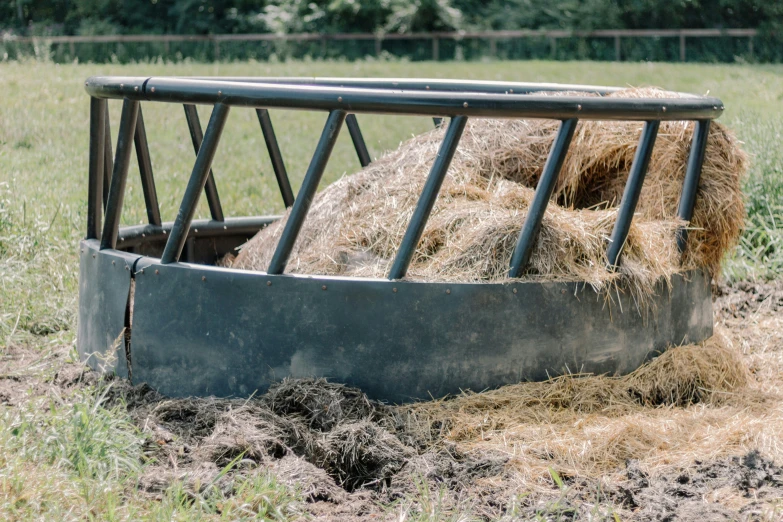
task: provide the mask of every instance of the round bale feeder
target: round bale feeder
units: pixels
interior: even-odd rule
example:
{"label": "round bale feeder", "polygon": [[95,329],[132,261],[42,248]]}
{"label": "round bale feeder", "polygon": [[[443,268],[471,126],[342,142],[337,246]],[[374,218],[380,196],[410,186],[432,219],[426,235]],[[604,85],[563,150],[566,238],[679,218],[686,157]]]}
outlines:
{"label": "round bale feeder", "polygon": [[[147,383],[167,396],[249,396],[286,377],[323,377],[362,388],[371,398],[399,402],[453,394],[466,389],[477,391],[526,380],[540,380],[567,372],[620,374],[629,372],[669,346],[704,340],[713,334],[709,271],[695,269],[674,275],[669,286],[661,283],[651,298],[651,313],[640,312],[629,292],[613,292],[614,306],[608,306],[604,295],[583,282],[540,282],[519,279],[528,265],[556,181],[579,120],[643,121],[643,128],[610,237],[606,238],[606,271],[619,265],[661,121],[695,121],[677,217],[687,222],[692,217],[710,123],[724,109],[719,99],[684,95],[675,99],[606,97],[616,89],[589,86],[465,81],[385,79],[94,77],[85,82],[91,99],[87,236],[81,243],[78,349],[81,357],[95,368]],[[357,119],[368,114],[417,115],[450,121],[386,279],[287,274],[286,267],[340,130],[346,124],[362,167],[371,162]],[[468,118],[558,120],[559,128],[513,251],[504,283],[422,282],[405,277]],[[284,202],[291,210],[266,272],[223,268],[218,261],[280,217],[224,217],[211,167],[226,119],[231,108],[255,109]],[[183,104],[197,157],[174,223],[161,220],[141,106],[142,102]],[[292,193],[268,109],[297,109],[324,112],[327,121],[297,195]],[[149,225],[120,227],[120,216],[133,148],[138,160]],[[110,98],[123,101],[113,158],[107,107]],[[212,219],[193,220],[201,193],[205,191]],[[213,105],[211,117],[203,135],[194,105]],[[677,243],[684,248],[686,229],[678,231]]]}

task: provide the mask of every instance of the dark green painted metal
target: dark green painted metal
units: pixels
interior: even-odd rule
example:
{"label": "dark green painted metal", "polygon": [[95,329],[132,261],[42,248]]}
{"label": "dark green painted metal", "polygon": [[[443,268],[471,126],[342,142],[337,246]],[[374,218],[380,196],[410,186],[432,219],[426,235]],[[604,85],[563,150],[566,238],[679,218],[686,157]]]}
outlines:
{"label": "dark green painted metal", "polygon": [[101,249],[116,248],[119,226],[122,210],[135,130],[139,112],[139,101],[124,100],[117,143],[116,156],[106,208],[105,222],[101,239]]}
{"label": "dark green painted metal", "polygon": [[282,274],[288,261],[296,239],[305,219],[315,195],[322,176],[346,116],[346,112],[337,110],[329,114],[320,138],[288,219],[281,234],[279,242],[270,262],[268,269],[269,274]]}
{"label": "dark green painted metal", "polygon": [[578,120],[570,119],[562,122],[546,162],[532,202],[528,209],[527,214],[511,259],[509,277],[520,277],[528,264],[539,233],[542,220],[556,183],[560,171],[573,136]]}
{"label": "dark green painted metal", "polygon": [[211,165],[230,109],[227,105],[217,104],[213,109],[204,139],[200,145],[195,163],[173,227],[160,261],[165,264],[175,262],[179,259],[188,236],[188,232],[195,213],[199,198],[211,171]]}
{"label": "dark green painted metal", "polygon": [[103,203],[104,198],[103,191],[104,148],[105,144],[105,118],[107,101],[90,97],[90,126],[88,200],[87,230],[86,239],[95,239],[100,237]]}
{"label": "dark green painted metal", "polygon": [[149,223],[153,225],[161,225],[161,219],[157,194],[153,173],[147,138],[141,106],[139,106],[138,113],[138,118],[135,129],[134,142],[141,179],[143,196],[145,200],[145,205]]}
{"label": "dark green painted metal", "polygon": [[[372,398],[398,402],[456,393],[468,388],[477,391],[526,380],[539,380],[567,372],[627,373],[672,344],[701,341],[712,334],[711,296],[708,277],[700,272],[674,276],[670,292],[661,284],[649,310],[640,314],[627,290],[611,297],[578,283],[449,284],[345,278],[282,276],[177,263],[160,266],[156,259],[144,258],[137,264],[131,347],[134,383],[146,382],[166,395],[248,396],[285,377],[322,377],[360,387]],[[167,303],[163,314],[159,303]]]}
{"label": "dark green painted metal", "polygon": [[123,377],[128,377],[124,340],[121,336],[126,325],[130,287],[133,267],[139,256],[111,249],[107,250],[100,250],[98,239],[81,241],[80,248],[79,288],[79,307],[77,347],[81,360],[87,362],[92,368],[104,372],[115,373]]}
{"label": "dark green painted metal", "polygon": [[[220,77],[221,81],[229,81],[251,83],[286,84],[315,86],[322,87],[343,87],[373,89],[388,89],[396,91],[428,91],[459,92],[475,92],[491,94],[528,94],[538,92],[549,92],[558,91],[581,92],[603,95],[620,90],[622,88],[571,84],[535,83],[467,80],[392,78],[340,78],[318,77]],[[189,79],[208,80],[213,80],[215,77],[193,77]]]}
{"label": "dark green painted metal", "polygon": [[360,164],[363,168],[371,163],[371,158],[362,134],[355,115],[353,114],[348,114],[346,118],[346,125],[358,156]]}
{"label": "dark green painted metal", "polygon": [[401,279],[405,276],[439,192],[467,122],[467,118],[463,116],[457,116],[450,121],[445,136],[424,186],[411,219],[394,260],[388,276],[390,280]]}
{"label": "dark green painted metal", "polygon": [[113,172],[113,158],[112,147],[111,130],[109,109],[108,102],[104,106],[105,110],[104,121],[105,126],[104,139],[104,166],[103,171],[104,175],[103,188],[103,206],[105,211],[107,205],[112,172]]}
{"label": "dark green painted metal", "polygon": [[257,117],[259,121],[270,158],[275,176],[286,208],[292,206],[294,202],[294,197],[284,162],[274,130],[269,113],[266,109],[256,109]]}
{"label": "dark green painted metal", "polygon": [[665,99],[633,98],[613,98],[589,96],[550,96],[530,94],[490,94],[467,92],[456,95],[452,92],[436,91],[397,91],[390,89],[368,89],[332,87],[312,87],[304,85],[275,84],[155,77],[134,80],[144,84],[143,92],[135,92],[132,86],[120,87],[114,77],[94,77],[87,80],[87,93],[97,97],[126,97],[134,99],[189,104],[205,104],[222,103],[233,106],[319,110],[343,110],[354,113],[402,114],[438,116],[456,116],[510,118],[578,119],[657,121],[700,119],[714,119],[722,113],[723,106],[719,99],[707,97],[688,97]]}
{"label": "dark green painted metal", "polygon": [[645,122],[639,144],[636,151],[620,204],[616,222],[609,240],[609,246],[607,252],[608,267],[613,268],[619,264],[621,253],[628,235],[633,217],[642,188],[659,127],[659,122],[655,121]]}
{"label": "dark green painted metal", "polygon": [[[688,160],[682,192],[678,208],[678,217],[684,221],[688,222],[692,219],[706,148],[710,126],[710,120],[701,120],[695,122],[692,145]],[[687,228],[679,228],[677,236],[677,242],[680,253],[684,251],[687,239]]]}
{"label": "dark green painted metal", "polygon": [[[224,215],[216,185],[212,169],[210,168],[206,182],[204,185],[204,191],[206,196],[212,219],[218,221],[224,221]],[[184,109],[194,151],[198,155],[203,139],[203,134],[197,110],[194,105],[185,104]]]}

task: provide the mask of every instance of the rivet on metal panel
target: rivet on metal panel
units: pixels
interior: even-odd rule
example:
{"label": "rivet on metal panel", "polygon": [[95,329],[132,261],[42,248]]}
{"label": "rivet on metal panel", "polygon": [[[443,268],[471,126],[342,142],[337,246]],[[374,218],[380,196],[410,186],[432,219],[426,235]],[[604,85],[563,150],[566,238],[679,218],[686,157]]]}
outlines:
{"label": "rivet on metal panel", "polygon": [[266,284],[267,286],[271,286],[272,284],[272,282],[271,281],[267,281]]}
{"label": "rivet on metal panel", "polygon": [[580,111],[582,110],[582,105],[580,104],[577,105],[577,110]]}
{"label": "rivet on metal panel", "polygon": [[198,229],[194,229],[194,233],[198,233]]}
{"label": "rivet on metal panel", "polygon": [[446,289],[446,294],[450,294],[451,292],[451,290],[450,289]]}
{"label": "rivet on metal panel", "polygon": [[129,266],[126,265],[125,268],[125,270],[130,270]]}
{"label": "rivet on metal panel", "polygon": [[518,291],[515,287],[512,291],[515,295]]}
{"label": "rivet on metal panel", "polygon": [[124,84],[121,83],[120,86],[121,89],[124,88]]}
{"label": "rivet on metal panel", "polygon": [[392,292],[393,291],[395,294],[397,292],[397,288],[393,288]]}
{"label": "rivet on metal panel", "polygon": [[138,92],[139,88],[138,86],[135,86],[134,89],[135,92]]}
{"label": "rivet on metal panel", "polygon": [[338,97],[338,102],[342,102],[343,100],[343,98],[342,97]]}
{"label": "rivet on metal panel", "polygon": [[463,107],[467,108],[468,106],[468,102],[464,102],[463,105]]}
{"label": "rivet on metal panel", "polygon": [[93,254],[92,257],[95,258],[96,258],[96,254]]}
{"label": "rivet on metal panel", "polygon": [[204,276],[202,276],[202,281],[206,281],[206,277]]}
{"label": "rivet on metal panel", "polygon": [[565,288],[564,290],[563,288],[561,291],[561,295],[562,294],[564,295],[566,292]]}
{"label": "rivet on metal panel", "polygon": [[154,94],[155,90],[155,87],[152,87],[151,89],[151,93],[152,91]]}
{"label": "rivet on metal panel", "polygon": [[155,275],[159,275],[159,271],[157,268],[155,271]]}
{"label": "rivet on metal panel", "polygon": [[426,90],[430,90],[430,86],[428,85],[426,86],[425,87]]}
{"label": "rivet on metal panel", "polygon": [[512,95],[514,93],[513,89],[509,89],[509,91]]}
{"label": "rivet on metal panel", "polygon": [[667,109],[666,106],[662,106],[662,112],[666,112]]}
{"label": "rivet on metal panel", "polygon": [[218,96],[221,96],[222,95],[222,91],[219,90],[218,92]]}
{"label": "rivet on metal panel", "polygon": [[116,265],[116,261],[112,261],[112,264],[113,266]]}
{"label": "rivet on metal panel", "polygon": [[143,276],[144,272],[144,269],[141,269],[140,271],[140,275],[141,273]]}
{"label": "rivet on metal panel", "polygon": [[322,290],[327,290],[327,286],[325,285],[323,285],[322,288]]}
{"label": "rivet on metal panel", "polygon": [[168,231],[164,230],[162,231],[165,236],[167,233],[167,232]]}
{"label": "rivet on metal panel", "polygon": [[142,233],[142,236],[143,238],[146,237],[146,234]]}
{"label": "rivet on metal panel", "polygon": [[124,239],[125,238],[121,237],[120,236],[119,241],[123,241]]}
{"label": "rivet on metal panel", "polygon": [[227,230],[227,226],[224,225],[223,228],[225,230]]}

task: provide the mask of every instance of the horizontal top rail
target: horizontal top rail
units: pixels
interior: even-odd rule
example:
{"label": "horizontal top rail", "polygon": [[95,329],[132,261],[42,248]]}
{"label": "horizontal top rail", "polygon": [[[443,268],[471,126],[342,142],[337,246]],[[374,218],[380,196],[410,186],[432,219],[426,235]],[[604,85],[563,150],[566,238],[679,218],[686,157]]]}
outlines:
{"label": "horizontal top rail", "polygon": [[[377,80],[373,87],[338,87],[334,82],[348,83],[353,80],[330,79],[324,82],[306,84],[268,82],[261,78],[255,81],[164,77],[90,77],[85,83],[86,91],[93,97],[194,104],[220,104],[235,106],[333,111],[339,110],[355,113],[398,114],[440,116],[463,116],[501,118],[521,118],[652,121],[714,119],[723,112],[723,103],[717,98],[692,96],[672,98],[613,98],[574,95],[554,96],[498,92],[496,83],[473,82],[471,92],[454,92],[442,87],[437,90],[403,89],[392,80]],[[568,91],[570,86],[559,88],[544,83],[551,90]],[[534,84],[521,84],[530,92],[535,92]],[[448,80],[439,80],[439,87],[448,84]],[[419,84],[423,81],[410,81]]]}
{"label": "horizontal top rail", "polygon": [[36,36],[24,37],[9,35],[2,38],[5,42],[28,43],[42,42],[57,43],[133,43],[156,42],[219,42],[242,41],[307,41],[330,40],[401,40],[441,38],[446,39],[485,38],[489,39],[508,38],[527,38],[536,37],[553,39],[570,38],[661,37],[754,37],[758,35],[758,29],[738,28],[715,28],[711,29],[620,29],[584,31],[574,30],[535,30],[529,29],[494,31],[465,31],[418,33],[334,33],[330,34],[310,33],[291,33],[287,34],[269,33],[187,35],[157,34],[143,34],[72,36]]}

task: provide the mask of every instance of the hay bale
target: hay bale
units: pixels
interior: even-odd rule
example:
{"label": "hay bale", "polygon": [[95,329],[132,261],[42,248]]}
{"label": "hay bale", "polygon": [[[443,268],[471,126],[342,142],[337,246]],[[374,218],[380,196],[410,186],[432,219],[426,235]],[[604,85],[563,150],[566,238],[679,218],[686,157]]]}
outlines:
{"label": "hay bale", "polygon": [[[642,293],[651,291],[655,282],[682,269],[675,243],[675,230],[683,224],[675,217],[693,131],[693,123],[662,122],[635,219],[624,250],[621,270],[615,273],[605,270],[605,246],[615,221],[618,205],[641,132],[641,122],[580,122],[556,187],[553,204],[548,207],[525,279],[587,281],[598,289],[623,277]],[[548,120],[498,120],[470,119],[409,270],[407,278],[431,281],[506,281],[510,257],[559,124]],[[406,142],[356,174],[343,178],[322,191],[315,199],[291,255],[287,270],[292,273],[385,277],[411,217],[445,131],[442,126]],[[704,266],[715,272],[725,251],[736,242],[742,225],[744,208],[739,183],[747,168],[746,156],[731,133],[718,123],[712,124],[684,267]],[[288,215],[247,242],[230,266],[241,269],[266,270]],[[652,89],[628,89],[611,95],[619,97],[670,97],[678,94]]]}

